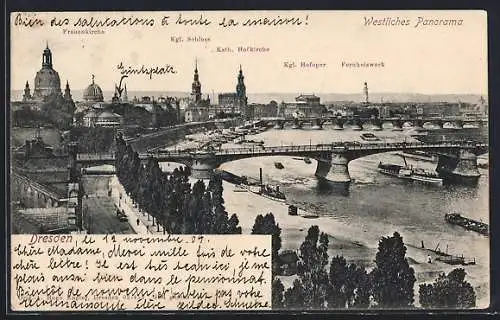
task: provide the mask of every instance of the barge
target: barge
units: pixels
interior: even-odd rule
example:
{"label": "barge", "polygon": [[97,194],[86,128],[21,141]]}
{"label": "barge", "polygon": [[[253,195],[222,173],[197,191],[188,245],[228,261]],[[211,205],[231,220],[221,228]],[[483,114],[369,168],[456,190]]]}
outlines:
{"label": "barge", "polygon": [[481,234],[487,236],[489,235],[489,227],[487,224],[462,216],[458,213],[450,213],[445,215],[445,220],[451,224],[460,226],[464,228]]}

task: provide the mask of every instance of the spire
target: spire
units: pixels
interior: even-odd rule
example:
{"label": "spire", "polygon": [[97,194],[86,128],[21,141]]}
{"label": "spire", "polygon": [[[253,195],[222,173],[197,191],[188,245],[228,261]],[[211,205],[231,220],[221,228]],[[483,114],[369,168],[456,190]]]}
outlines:
{"label": "spire", "polygon": [[48,40],[46,40],[46,49],[49,49],[48,42]]}
{"label": "spire", "polygon": [[31,96],[30,89],[28,81],[26,81],[23,97],[23,101],[27,101],[31,100],[32,97]]}
{"label": "spire", "polygon": [[128,96],[126,82],[124,85],[124,90],[123,94],[122,101],[127,102],[128,102]]}
{"label": "spire", "polygon": [[94,78],[95,78],[94,74],[91,75],[92,81],[92,85],[94,85]]}
{"label": "spire", "polygon": [[71,92],[70,89],[68,80],[67,79],[64,95],[64,99],[68,101],[72,100]]}
{"label": "spire", "polygon": [[201,84],[199,80],[199,76],[197,66],[197,59],[195,59],[195,67],[193,80],[192,87],[192,92],[191,94],[194,102],[197,102],[201,100]]}

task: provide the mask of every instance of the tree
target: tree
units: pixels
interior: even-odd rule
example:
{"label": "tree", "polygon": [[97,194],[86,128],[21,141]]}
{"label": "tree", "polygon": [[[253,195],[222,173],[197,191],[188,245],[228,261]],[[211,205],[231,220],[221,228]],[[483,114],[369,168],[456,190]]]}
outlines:
{"label": "tree", "polygon": [[264,216],[259,214],[256,218],[252,230],[252,234],[272,235],[272,254],[273,272],[273,276],[278,273],[280,267],[278,257],[279,250],[281,249],[281,229],[275,221],[275,219],[272,213],[269,213]]}
{"label": "tree", "polygon": [[399,233],[395,232],[392,237],[383,237],[379,242],[378,250],[375,261],[377,266],[372,270],[373,288],[373,296],[379,307],[384,308],[406,308],[412,306],[414,299],[414,294],[413,287],[416,280],[414,270],[410,267],[405,255],[407,250]]}
{"label": "tree", "polygon": [[353,290],[354,289],[348,288],[348,279],[350,275],[348,273],[349,270],[345,258],[340,256],[335,256],[337,257],[332,258],[330,265],[329,281],[328,306],[330,308],[343,308],[347,305],[351,295],[354,295]]}
{"label": "tree", "polygon": [[453,269],[447,276],[443,273],[438,276],[434,283],[430,284],[422,284],[419,288],[419,301],[422,307],[427,308],[458,308],[463,309],[468,308],[472,308],[476,306],[476,295],[471,284],[464,280],[467,273],[461,268]]}
{"label": "tree", "polygon": [[305,294],[305,290],[303,285],[299,279],[295,279],[291,288],[287,289],[284,295],[284,305],[285,309],[301,309],[305,307],[304,298]]}
{"label": "tree", "polygon": [[329,280],[328,305],[329,308],[349,308],[353,307],[360,308],[366,308],[369,306],[370,288],[370,282],[365,269],[354,264],[348,264],[343,256],[337,256],[332,259],[330,266]]}
{"label": "tree", "polygon": [[284,287],[280,279],[277,278],[273,280],[272,285],[272,308],[277,309],[282,309],[284,305],[283,301],[284,297]]}
{"label": "tree", "polygon": [[328,274],[325,269],[328,263],[328,236],[324,233],[320,233],[318,226],[313,226],[309,228],[308,233],[304,241],[301,245],[299,251],[298,274],[301,280],[304,292],[303,301],[304,308],[315,309],[322,309],[325,307],[328,285]]}

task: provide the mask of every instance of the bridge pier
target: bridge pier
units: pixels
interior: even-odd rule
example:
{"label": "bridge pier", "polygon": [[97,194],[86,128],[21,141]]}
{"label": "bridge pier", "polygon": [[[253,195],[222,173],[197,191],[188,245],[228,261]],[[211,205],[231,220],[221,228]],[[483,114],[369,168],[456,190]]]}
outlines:
{"label": "bridge pier", "polygon": [[293,129],[300,129],[302,128],[302,124],[299,120],[295,118],[293,121],[292,128]]}
{"label": "bridge pier", "polygon": [[415,130],[422,130],[423,128],[423,121],[421,120],[416,120],[413,122],[413,126]]}
{"label": "bridge pier", "polygon": [[316,130],[322,130],[323,128],[323,121],[320,119],[316,119],[313,121],[313,125],[311,129]]}
{"label": "bridge pier", "polygon": [[218,165],[215,159],[215,155],[212,153],[207,153],[205,154],[197,154],[194,159],[191,168],[191,176],[196,179],[210,179]]}
{"label": "bridge pier", "polygon": [[349,184],[351,180],[350,175],[348,169],[348,164],[349,160],[347,158],[344,154],[333,153],[327,158],[322,158],[316,159],[318,164],[316,169],[315,176],[321,179],[324,179],[334,183],[341,184]]}
{"label": "bridge pier", "polygon": [[342,130],[344,129],[343,124],[344,126],[344,120],[341,118],[337,118],[332,120],[333,124],[333,129],[336,130]]}
{"label": "bridge pier", "polygon": [[438,164],[436,170],[446,183],[451,183],[471,185],[476,185],[481,174],[479,172],[477,164],[477,156],[468,150],[460,149],[457,155],[447,155],[443,154],[439,155]]}
{"label": "bridge pier", "polygon": [[363,126],[361,121],[359,120],[354,120],[352,123],[351,128],[352,130],[357,131],[361,131],[363,130]]}
{"label": "bridge pier", "polygon": [[282,121],[278,121],[280,120],[276,121],[276,122],[273,128],[275,129],[279,129],[280,130],[284,128],[284,122]]}
{"label": "bridge pier", "polygon": [[397,120],[392,122],[393,127],[392,131],[402,131],[403,121],[399,120]]}
{"label": "bridge pier", "polygon": [[455,128],[462,129],[464,124],[464,122],[460,120],[458,120],[454,122],[454,124]]}
{"label": "bridge pier", "polygon": [[382,123],[382,121],[378,119],[374,119],[373,121],[372,119],[372,130],[375,131],[379,131],[383,130]]}

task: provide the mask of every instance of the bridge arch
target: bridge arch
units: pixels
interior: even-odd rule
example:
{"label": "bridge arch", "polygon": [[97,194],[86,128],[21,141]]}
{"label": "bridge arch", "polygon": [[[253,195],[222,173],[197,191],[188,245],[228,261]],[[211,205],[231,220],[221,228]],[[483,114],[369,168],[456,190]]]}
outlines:
{"label": "bridge arch", "polygon": [[[350,182],[350,175],[348,169],[349,162],[355,159],[370,155],[392,151],[411,150],[418,150],[429,151],[448,154],[457,159],[457,165],[465,160],[464,156],[462,160],[462,149],[473,149],[477,146],[469,145],[463,145],[459,143],[445,142],[431,144],[417,143],[390,143],[368,144],[359,146],[355,145],[338,145],[294,146],[272,147],[254,148],[250,149],[246,148],[224,149],[216,152],[204,154],[202,158],[198,156],[192,171],[194,178],[206,178],[210,176],[212,171],[223,163],[248,158],[268,156],[295,156],[308,157],[317,160],[316,177],[323,178],[335,182],[346,183]],[[483,154],[488,149],[484,146],[481,146],[484,150]],[[477,167],[470,169],[477,170]],[[470,157],[466,160],[470,162]]]}

